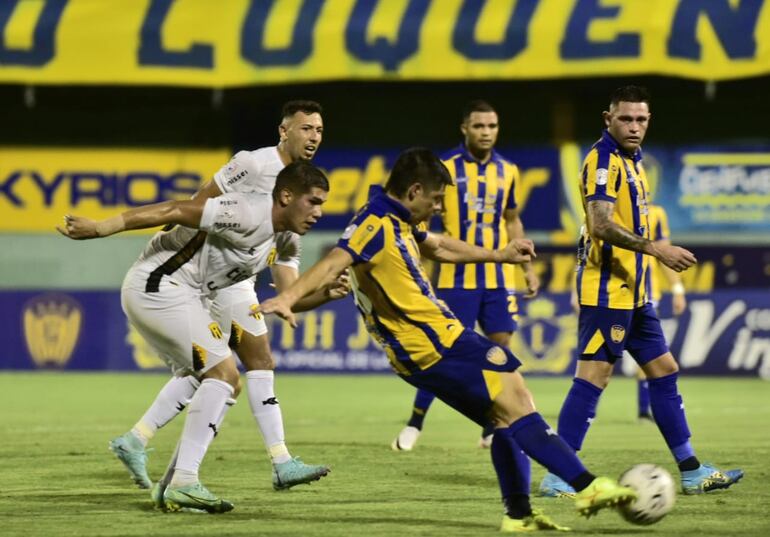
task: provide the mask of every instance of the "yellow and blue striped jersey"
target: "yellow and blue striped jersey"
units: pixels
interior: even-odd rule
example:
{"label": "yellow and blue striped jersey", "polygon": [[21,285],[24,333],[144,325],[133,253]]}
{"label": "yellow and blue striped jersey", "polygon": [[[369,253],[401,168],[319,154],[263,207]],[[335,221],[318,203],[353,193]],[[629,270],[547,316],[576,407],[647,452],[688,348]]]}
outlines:
{"label": "yellow and blue striped jersey", "polygon": [[[465,146],[461,145],[441,158],[454,180],[454,185],[447,186],[441,220],[444,233],[473,245],[491,249],[503,249],[509,240],[503,216],[504,210],[517,208],[516,189],[520,181],[518,168],[493,150],[489,162],[481,163],[471,155]],[[482,263],[474,264],[445,264],[440,265],[437,287],[442,288],[479,289],[514,288],[513,266],[508,264]]]}
{"label": "yellow and blue striped jersey", "polygon": [[[651,233],[650,239],[654,241],[670,240],[670,232],[667,215],[664,208],[658,205],[648,205],[649,214],[648,216]],[[651,258],[648,270],[648,275],[649,293],[650,299],[654,302],[659,302],[662,296],[661,285],[661,279],[663,276],[663,269],[657,259]]]}
{"label": "yellow and blue striped jersey", "polygon": [[[591,200],[610,201],[614,203],[613,221],[637,235],[650,239],[651,235],[647,204],[648,182],[641,162],[642,156],[640,149],[632,156],[627,155],[606,130],[601,139],[593,145],[584,161],[580,177],[580,188],[584,209]],[[646,255],[614,246],[589,235],[585,226],[578,248],[578,263],[577,286],[580,305],[609,307],[615,309],[631,309],[642,306],[649,300],[646,278],[650,258]]]}
{"label": "yellow and blue striped jersey", "polygon": [[410,213],[401,203],[381,193],[372,197],[353,219],[336,245],[347,251],[354,259],[351,275],[356,305],[363,316],[368,331],[384,348],[392,366],[400,374],[407,375],[414,371],[427,368],[436,363],[462,333],[463,327],[443,301],[438,299],[421,264],[418,243],[425,239],[427,233],[414,227],[409,223]]}

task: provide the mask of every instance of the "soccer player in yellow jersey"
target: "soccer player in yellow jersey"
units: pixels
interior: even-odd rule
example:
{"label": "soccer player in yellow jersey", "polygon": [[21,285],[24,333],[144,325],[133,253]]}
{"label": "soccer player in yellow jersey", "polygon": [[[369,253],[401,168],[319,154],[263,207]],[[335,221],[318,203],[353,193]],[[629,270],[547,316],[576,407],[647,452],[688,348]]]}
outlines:
{"label": "soccer player in yellow jersey", "polygon": [[[520,179],[517,166],[504,158],[494,149],[499,131],[498,114],[490,104],[482,100],[473,100],[464,107],[460,129],[465,141],[443,156],[442,160],[455,183],[447,186],[441,218],[443,233],[467,243],[491,249],[502,249],[510,239],[525,237],[516,197]],[[518,311],[514,289],[512,265],[496,264],[463,264],[441,263],[436,292],[466,327],[473,329],[478,321],[483,334],[502,347],[509,347],[512,332],[516,329]],[[406,425],[390,445],[395,450],[412,450],[423,428],[423,421],[434,398],[432,393],[418,389],[413,405],[412,413]],[[522,263],[529,298],[535,296],[539,288],[539,280],[530,263]],[[478,446],[488,448],[491,444],[493,427],[485,426]]]}
{"label": "soccer player in yellow jersey", "polygon": [[[655,259],[675,271],[680,272],[695,264],[697,260],[691,252],[667,242],[652,240],[648,205],[649,189],[642,161],[641,145],[650,120],[649,97],[645,89],[633,85],[617,89],[611,96],[609,110],[602,113],[606,129],[585,158],[579,179],[586,220],[578,251],[577,291],[580,308],[578,330],[579,358],[573,383],[560,412],[558,432],[575,451],[579,450],[595,415],[600,395],[609,382],[615,361],[627,350],[643,370],[649,382],[651,406],[655,421],[680,469],[683,492],[687,494],[698,494],[731,486],[743,476],[742,470],[721,471],[714,467],[700,463],[690,442],[690,433],[677,383],[678,366],[666,344],[656,312],[650,303],[648,280],[650,262]],[[547,474],[540,486],[541,495],[557,496],[572,493],[568,484],[553,474]]]}
{"label": "soccer player in yellow jersey", "polygon": [[[685,290],[678,273],[660,263],[657,259],[653,259],[648,267],[647,281],[650,287],[650,295],[651,303],[656,310],[662,296],[660,278],[665,277],[669,284],[671,292],[672,312],[674,316],[679,316],[686,310],[686,303]],[[670,243],[670,232],[667,215],[664,208],[660,205],[648,204],[648,215],[652,241]],[[637,401],[638,405],[638,417],[642,420],[653,420],[650,408],[649,384],[641,368],[638,375]]]}
{"label": "soccer player in yellow jersey", "polygon": [[520,363],[510,351],[464,326],[437,296],[421,264],[421,255],[442,263],[528,263],[535,252],[531,241],[515,238],[502,249],[486,249],[451,237],[418,230],[415,226],[428,220],[441,206],[445,186],[453,182],[442,162],[426,149],[411,149],[401,154],[394,165],[384,191],[376,191],[346,229],[336,247],[289,288],[261,305],[262,312],[276,314],[296,325],[291,309],[295,302],[350,267],[356,305],[370,334],[381,343],[395,372],[409,384],[432,393],[480,426],[492,422],[495,429],[491,452],[506,511],[501,530],[509,532],[565,529],[529,506],[530,473],[528,455],[577,488],[576,507],[586,517],[603,508],[633,501],[635,492],[608,478],[594,476],[584,467],[574,451],[552,430],[538,413],[518,368]]}

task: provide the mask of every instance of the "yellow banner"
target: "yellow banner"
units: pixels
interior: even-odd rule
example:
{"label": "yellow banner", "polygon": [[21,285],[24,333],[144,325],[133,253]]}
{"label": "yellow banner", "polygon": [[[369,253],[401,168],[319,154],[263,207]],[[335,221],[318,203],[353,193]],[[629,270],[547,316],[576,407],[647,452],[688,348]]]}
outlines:
{"label": "yellow banner", "polygon": [[0,148],[0,232],[55,232],[54,227],[62,223],[64,214],[70,213],[97,219],[113,216],[129,208],[170,199],[187,199],[229,159],[229,150],[140,150],[126,149]]}
{"label": "yellow banner", "polygon": [[715,81],[770,74],[770,31],[770,11],[765,0],[215,0],[7,0],[0,2],[0,81],[34,84],[153,84],[216,87],[354,79],[421,80],[513,79],[656,74]]}

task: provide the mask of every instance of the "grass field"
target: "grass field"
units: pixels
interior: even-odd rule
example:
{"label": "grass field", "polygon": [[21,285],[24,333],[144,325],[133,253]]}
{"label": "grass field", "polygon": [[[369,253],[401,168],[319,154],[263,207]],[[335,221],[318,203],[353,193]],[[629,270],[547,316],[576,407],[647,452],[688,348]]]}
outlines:
{"label": "grass field", "polygon": [[[388,446],[407,416],[414,391],[394,376],[279,376],[276,389],[284,411],[289,449],[309,462],[328,463],[334,471],[320,482],[279,493],[271,491],[269,463],[245,398],[231,411],[202,468],[202,480],[213,491],[234,502],[237,509],[225,515],[164,514],[150,509],[147,492],[134,488],[123,468],[107,449],[107,440],[125,431],[136,421],[165,381],[165,376],[141,374],[31,374],[1,373],[0,382],[4,413],[0,426],[0,535],[131,535],[135,536],[290,535],[339,536],[496,535],[501,516],[497,485],[487,451],[476,448],[477,428],[439,402],[434,405],[417,450],[394,454]],[[699,457],[723,466],[745,468],[747,475],[736,488],[699,497],[679,496],[674,511],[656,526],[631,527],[610,511],[588,521],[578,518],[569,500],[533,499],[559,522],[572,526],[577,534],[695,536],[770,535],[770,384],[759,380],[684,379],[681,384]],[[635,462],[659,463],[674,473],[676,468],[654,426],[634,420],[635,388],[631,380],[615,379],[606,393],[582,454],[592,471],[615,476]],[[570,379],[528,379],[542,414],[553,424]],[[183,424],[179,418],[155,437],[149,467],[153,479],[162,472]],[[538,484],[544,470],[533,465],[533,483]]]}

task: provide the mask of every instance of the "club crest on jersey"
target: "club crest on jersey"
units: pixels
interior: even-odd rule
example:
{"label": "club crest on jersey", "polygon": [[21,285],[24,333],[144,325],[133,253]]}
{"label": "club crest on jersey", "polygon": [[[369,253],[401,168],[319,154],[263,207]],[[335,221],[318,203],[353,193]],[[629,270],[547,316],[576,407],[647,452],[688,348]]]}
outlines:
{"label": "club crest on jersey", "polygon": [[489,362],[495,365],[500,366],[504,365],[508,362],[508,357],[501,347],[496,346],[491,348],[487,351],[486,358]]}
{"label": "club crest on jersey", "polygon": [[258,312],[259,305],[257,304],[253,304],[249,306],[249,310],[250,310],[249,316],[253,318],[257,321],[259,321],[263,319],[263,315],[259,310]]}
{"label": "club crest on jersey", "polygon": [[614,343],[618,343],[622,342],[625,336],[625,328],[620,325],[612,325],[610,331],[610,335],[611,339]]}
{"label": "club crest on jersey", "polygon": [[23,323],[25,339],[28,351],[35,364],[40,367],[63,366],[69,361],[79,338],[81,328],[82,308],[79,303],[69,296],[60,294],[47,294],[35,297],[25,304],[23,311]]}
{"label": "club crest on jersey", "polygon": [[208,325],[208,327],[212,335],[215,339],[222,339],[223,337],[223,333],[218,323],[214,322],[213,322]]}
{"label": "club crest on jersey", "polygon": [[596,172],[596,184],[599,185],[606,185],[608,181],[608,170],[604,168],[599,168]]}
{"label": "club crest on jersey", "polygon": [[270,252],[267,259],[267,265],[270,266],[274,265],[277,257],[277,248],[273,247]]}

